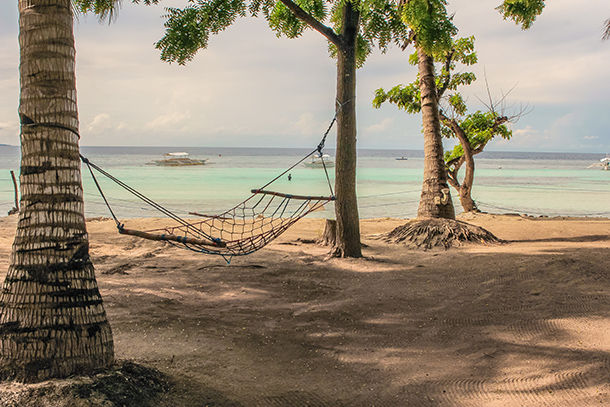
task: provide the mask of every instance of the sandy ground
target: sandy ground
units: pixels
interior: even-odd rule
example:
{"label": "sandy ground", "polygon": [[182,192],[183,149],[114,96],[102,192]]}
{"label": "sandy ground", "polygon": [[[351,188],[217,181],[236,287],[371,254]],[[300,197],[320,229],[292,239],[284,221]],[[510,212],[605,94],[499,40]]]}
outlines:
{"label": "sandy ground", "polygon": [[[222,258],[185,251],[166,244],[118,235],[112,220],[89,220],[91,251],[114,336],[116,356],[160,369],[175,379],[175,388],[163,397],[162,406],[304,407],[439,406],[609,406],[610,398],[610,219],[535,218],[478,214],[461,219],[486,228],[509,243],[495,246],[469,245],[445,250],[415,251],[378,241],[375,236],[404,223],[404,219],[362,220],[365,259],[324,259],[327,249],[298,239],[314,239],[323,233],[323,220],[303,220],[260,252],[225,263]],[[16,217],[0,218],[0,279],[5,276]],[[133,220],[128,226],[147,229],[151,220]]]}

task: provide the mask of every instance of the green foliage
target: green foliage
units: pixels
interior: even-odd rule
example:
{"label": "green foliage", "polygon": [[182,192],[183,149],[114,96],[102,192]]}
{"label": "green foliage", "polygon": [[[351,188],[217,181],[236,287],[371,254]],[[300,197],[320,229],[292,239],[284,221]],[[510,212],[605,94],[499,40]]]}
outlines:
{"label": "green foliage", "polygon": [[[494,137],[499,136],[505,139],[510,139],[512,133],[505,124],[499,124],[498,120],[502,122],[507,121],[494,112],[484,112],[478,111],[472,114],[467,114],[467,106],[462,96],[458,91],[459,87],[471,84],[476,78],[472,72],[455,72],[458,63],[465,66],[469,66],[477,62],[477,58],[474,48],[474,37],[455,39],[449,49],[434,53],[436,86],[439,91],[450,91],[446,94],[440,95],[452,113],[451,116],[457,117],[457,123],[467,135],[473,150],[484,147]],[[373,104],[374,108],[380,108],[383,103],[388,102],[393,104],[410,114],[415,114],[421,112],[421,96],[419,84],[419,77],[409,85],[397,85],[387,92],[382,88],[376,90]],[[451,151],[445,152],[445,161],[448,163],[463,156],[464,152],[461,144],[457,144]],[[457,137],[448,123],[441,121],[441,134],[447,138]],[[410,63],[417,64],[417,53],[410,55]]]}
{"label": "green foliage", "polygon": [[246,4],[244,0],[192,0],[190,5],[183,9],[173,8],[168,8],[166,16],[167,20],[165,24],[166,30],[165,36],[156,44],[156,48],[161,50],[161,59],[168,62],[177,62],[182,65],[193,58],[199,49],[207,47],[210,35],[219,33],[228,27],[239,17],[246,16]]}
{"label": "green foliage", "polygon": [[108,19],[109,22],[115,20],[117,15],[121,0],[73,0],[73,4],[75,11],[82,13],[92,12],[97,15],[101,22],[102,21]]}
{"label": "green foliage", "polygon": [[467,110],[467,107],[460,93],[457,93],[453,94],[448,97],[448,101],[450,105],[456,114],[457,115],[461,116],[465,114]]}
{"label": "green foliage", "polygon": [[[114,21],[118,15],[118,10],[120,7],[122,0],[72,0],[75,11],[82,13],[92,12],[97,15],[100,21],[108,20],[108,22]],[[156,4],[160,1],[158,0],[142,0],[143,3],[147,5]],[[139,3],[141,0],[132,0],[133,3]]]}
{"label": "green foliage", "polygon": [[408,40],[408,30],[402,20],[399,10],[393,3],[386,0],[364,0],[360,2],[360,8],[361,32],[364,40],[371,44],[371,48],[376,47],[385,52],[391,43],[402,45]]}
{"label": "green foliage", "polygon": [[[382,52],[386,52],[389,46],[394,43],[401,46],[408,38],[408,32],[407,28],[402,21],[401,16],[395,4],[387,0],[355,0],[356,5],[360,14],[360,29],[357,40],[356,47],[356,52],[357,66],[362,67],[367,58],[375,48],[380,48]],[[330,21],[333,25],[334,31],[339,34],[342,28],[343,6],[350,0],[341,0],[334,3],[332,8]],[[333,44],[329,44],[329,51],[332,57],[336,59],[337,47]]]}
{"label": "green foliage", "polygon": [[[166,34],[155,46],[161,50],[161,58],[166,61],[183,64],[192,59],[198,50],[206,48],[211,35],[216,34],[228,27],[239,17],[245,16],[247,10],[255,18],[261,13],[278,36],[296,38],[312,27],[296,15],[283,3],[277,0],[212,0],[189,0],[189,5],[182,9],[174,8],[167,9]],[[340,35],[342,26],[343,8],[349,2],[356,6],[360,13],[360,28],[357,41],[357,62],[360,67],[375,47],[385,51],[391,43],[401,44],[405,42],[408,36],[407,28],[403,23],[397,6],[391,0],[291,0],[314,20],[322,25],[329,21],[335,34]],[[336,55],[336,47],[330,44],[331,55]],[[144,0],[148,2],[159,0]]]}
{"label": "green foliage", "polygon": [[276,0],[252,0],[250,4],[249,9],[250,13],[255,17],[257,17],[259,12],[263,11],[262,12],[266,19],[269,20],[269,17],[276,3]]}
{"label": "green foliage", "polygon": [[545,6],[545,0],[504,0],[503,4],[496,8],[504,18],[513,20],[516,24],[521,25],[523,29],[527,29],[531,27],[537,16],[541,14]]}
{"label": "green foliage", "polygon": [[[281,2],[276,2],[275,6],[272,10],[268,19],[270,28],[274,30],[278,37],[284,35],[289,38],[296,38],[302,35],[305,29],[310,26],[298,18]],[[294,2],[303,10],[318,20],[323,21],[327,15],[327,6],[324,1],[318,0],[295,0]]]}
{"label": "green foliage", "polygon": [[452,16],[447,15],[446,4],[446,0],[411,0],[402,6],[402,17],[404,22],[414,33],[417,46],[423,49],[428,55],[432,55],[448,51],[452,45],[452,37],[457,35],[457,29],[452,22]]}
{"label": "green foliage", "polygon": [[[512,136],[512,131],[504,124],[496,125],[498,119],[502,119],[498,113],[494,112],[484,112],[478,111],[467,116],[458,123],[467,136],[472,149],[475,150],[485,146],[494,137],[499,136],[508,141]],[[445,162],[448,163],[463,156],[464,152],[462,147],[459,143],[450,151],[445,151]],[[453,132],[444,130],[443,135],[453,137]]]}
{"label": "green foliage", "polygon": [[385,92],[383,88],[377,89],[375,93],[375,97],[373,101],[373,106],[376,108],[380,108],[383,103],[387,101],[394,104],[399,108],[406,111],[407,113],[412,114],[419,113],[421,110],[421,95],[419,85],[419,80],[406,86],[398,85],[392,88],[389,92]]}
{"label": "green foliage", "polygon": [[[474,51],[474,36],[466,38],[462,38],[455,40],[449,50],[438,52],[433,55],[435,60],[435,77],[437,89],[441,89],[455,92],[444,97],[454,111],[460,115],[465,113],[466,107],[460,94],[456,92],[459,86],[468,85],[477,80],[473,72],[462,72],[454,73],[458,63],[467,66],[477,62],[477,57]],[[419,76],[415,81],[406,86],[400,85],[394,87],[389,92],[385,92],[383,88],[377,89],[373,103],[374,108],[379,108],[386,101],[411,114],[419,113],[421,109],[421,96],[419,88]],[[409,56],[409,62],[413,65],[417,65],[417,52]]]}

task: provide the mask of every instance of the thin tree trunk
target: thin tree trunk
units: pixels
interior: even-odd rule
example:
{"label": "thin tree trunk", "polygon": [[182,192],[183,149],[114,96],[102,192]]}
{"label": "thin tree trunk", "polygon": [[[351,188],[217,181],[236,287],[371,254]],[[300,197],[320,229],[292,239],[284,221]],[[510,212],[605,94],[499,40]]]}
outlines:
{"label": "thin tree trunk", "polygon": [[471,153],[465,160],[465,175],[461,185],[459,189],[459,195],[460,203],[465,213],[469,212],[478,211],[478,209],[475,202],[472,198],[471,193],[474,179],[475,163]]}
{"label": "thin tree trunk", "polygon": [[14,206],[8,213],[9,215],[20,212],[19,211],[19,192],[18,185],[15,174],[13,170],[10,171],[10,172],[13,183],[14,189]]}
{"label": "thin tree trunk", "polygon": [[70,0],[19,0],[21,65],[20,70],[21,89],[19,113],[21,120],[21,211],[7,275],[0,294],[0,377],[17,379],[30,382],[88,372],[109,366],[114,360],[112,336],[89,256],[88,239],[85,223],[79,156],[78,122],[75,79],[75,54],[72,17]]}
{"label": "thin tree trunk", "polygon": [[342,43],[338,50],[337,75],[337,102],[343,105],[338,115],[337,151],[336,155],[335,178],[337,200],[335,204],[337,223],[336,243],[333,249],[335,256],[344,257],[362,257],[360,236],[359,219],[356,192],[356,136],[357,132],[356,123],[356,41],[359,23],[359,12],[351,2],[347,2],[344,6],[342,29],[341,37]]}
{"label": "thin tree trunk", "polygon": [[458,184],[456,188],[458,190],[460,202],[465,213],[469,212],[478,211],[476,204],[472,198],[471,193],[474,180],[475,167],[474,154],[473,150],[467,135],[456,121],[447,117],[443,117],[444,123],[451,128],[452,132],[455,134],[459,141],[464,153],[460,162],[465,164],[465,174],[461,184],[458,183],[457,174],[459,167],[456,166],[454,182]]}
{"label": "thin tree trunk", "polygon": [[455,219],[455,213],[447,181],[440,127],[440,118],[438,108],[438,100],[435,81],[433,58],[428,55],[418,46],[418,66],[420,78],[420,86],[422,106],[421,108],[424,134],[424,151],[425,155],[424,166],[424,178],[418,211],[418,219],[440,218]]}

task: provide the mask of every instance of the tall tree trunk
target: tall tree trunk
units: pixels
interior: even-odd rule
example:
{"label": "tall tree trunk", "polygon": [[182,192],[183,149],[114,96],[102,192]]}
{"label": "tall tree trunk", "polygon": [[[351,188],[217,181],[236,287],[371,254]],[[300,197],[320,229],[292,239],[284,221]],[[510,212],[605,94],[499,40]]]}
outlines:
{"label": "tall tree trunk", "polygon": [[360,236],[359,219],[356,191],[356,163],[357,159],[356,140],[357,129],[356,124],[356,42],[359,24],[359,12],[351,2],[346,2],[344,6],[341,38],[342,43],[338,50],[337,75],[337,102],[343,105],[338,115],[337,149],[336,156],[335,177],[337,200],[335,204],[337,223],[336,243],[333,250],[335,256],[344,257],[362,257]]}
{"label": "tall tree trunk", "polygon": [[75,52],[71,0],[19,0],[21,65],[20,70],[21,89],[19,113],[21,120],[21,211],[7,275],[0,294],[0,377],[31,382],[89,372],[112,364],[114,358],[112,334],[101,299],[90,258],[85,220],[79,156],[79,144],[75,76]]}
{"label": "tall tree trunk", "polygon": [[424,166],[424,178],[418,211],[418,219],[442,218],[455,219],[455,213],[447,181],[440,127],[440,118],[438,108],[438,99],[435,81],[433,58],[427,55],[421,47],[417,47],[421,97],[421,108],[424,134],[424,151],[425,155]]}

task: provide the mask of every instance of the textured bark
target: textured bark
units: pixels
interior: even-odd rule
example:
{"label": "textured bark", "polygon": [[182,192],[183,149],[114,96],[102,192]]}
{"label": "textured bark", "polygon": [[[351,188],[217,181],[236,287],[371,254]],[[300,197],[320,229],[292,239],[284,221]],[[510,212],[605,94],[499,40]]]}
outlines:
{"label": "textured bark", "polygon": [[[472,198],[471,193],[474,180],[475,166],[474,157],[474,153],[467,135],[456,121],[447,117],[443,117],[444,123],[449,126],[458,139],[463,150],[464,154],[455,165],[453,170],[448,170],[449,174],[449,180],[452,185],[458,191],[460,202],[465,213],[469,212],[478,211],[476,204]],[[465,171],[464,178],[460,184],[458,178],[458,171],[462,164],[465,164]],[[447,165],[450,166],[449,162]]]}
{"label": "textured bark", "polygon": [[329,246],[333,247],[336,242],[336,224],[337,224],[336,220],[330,219],[326,219],[324,231],[322,237],[318,241],[319,244],[323,246]]}
{"label": "textured bark", "polygon": [[75,54],[72,17],[70,0],[19,0],[21,65],[20,70],[21,89],[19,113],[21,120],[21,210],[8,272],[0,294],[0,377],[31,382],[88,372],[109,366],[114,360],[112,336],[98,288],[88,250],[88,238],[85,224],[79,155],[78,122],[75,77]]}
{"label": "textured bark", "polygon": [[361,249],[359,219],[356,192],[356,137],[357,133],[356,122],[356,42],[359,24],[359,13],[351,2],[346,2],[344,7],[341,38],[342,46],[338,48],[337,75],[337,102],[343,105],[338,114],[337,146],[335,172],[336,196],[335,209],[337,221],[336,241],[333,250],[333,255],[339,257],[362,257]]}
{"label": "textured bark", "polygon": [[418,211],[417,219],[443,218],[455,220],[455,214],[448,184],[444,159],[438,107],[438,99],[435,82],[433,58],[428,55],[418,46],[418,66],[420,78],[421,107],[424,135],[424,151],[425,155],[424,164],[424,178]]}

